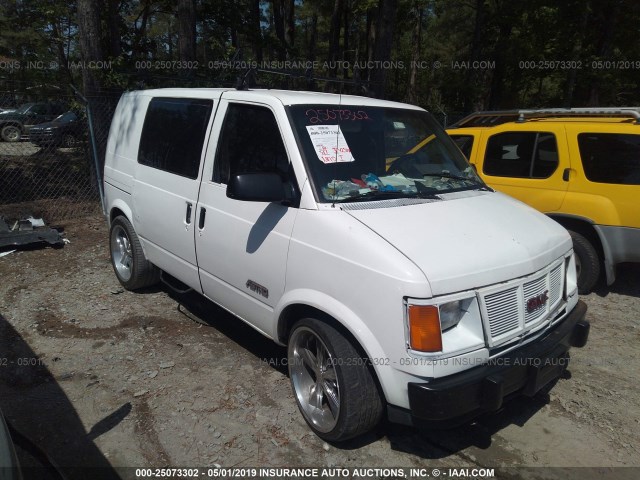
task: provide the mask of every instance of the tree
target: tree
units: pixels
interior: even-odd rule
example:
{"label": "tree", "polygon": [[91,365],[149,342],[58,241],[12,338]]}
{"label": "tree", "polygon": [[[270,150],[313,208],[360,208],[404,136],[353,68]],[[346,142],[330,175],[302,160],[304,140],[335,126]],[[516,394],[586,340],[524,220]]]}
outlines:
{"label": "tree", "polygon": [[248,36],[252,46],[254,57],[257,62],[263,62],[263,53],[262,44],[263,42],[261,24],[261,19],[260,0],[250,0],[249,10],[250,12],[250,27],[249,25],[250,32]]}
{"label": "tree", "polygon": [[295,0],[271,0],[274,27],[279,44],[279,55],[280,59],[285,59],[291,54],[293,49],[295,36]]}
{"label": "tree", "polygon": [[329,46],[328,59],[332,66],[331,67],[330,72],[331,76],[335,77],[337,72],[337,61],[339,60],[340,52],[340,40],[341,20],[343,13],[343,0],[334,0],[330,26],[329,39]]}
{"label": "tree", "polygon": [[[635,38],[640,17],[640,3],[634,0],[569,0],[560,3],[549,0],[69,0],[21,1],[0,0],[0,61],[17,61],[22,68],[0,70],[0,89],[13,90],[17,86],[83,84],[87,95],[103,92],[115,84],[123,86],[226,85],[243,71],[205,68],[221,60],[317,60],[321,66],[313,75],[365,79],[375,95],[441,108],[449,112],[468,112],[476,109],[575,106],[633,105],[640,103],[640,77],[636,74],[640,45]],[[187,76],[174,69],[156,69],[140,61],[197,60],[201,68]],[[68,63],[113,60],[111,71],[84,68],[67,68]],[[578,68],[536,68],[561,60]],[[339,60],[361,67],[337,69]],[[399,68],[381,64],[390,60],[403,62]],[[276,81],[262,76],[260,83],[275,86]],[[323,69],[325,62],[334,62],[329,72]],[[59,64],[60,68],[32,68]],[[311,82],[306,88],[322,87]]]}
{"label": "tree", "polygon": [[184,62],[190,62],[196,60],[196,23],[195,0],[178,0],[177,5],[178,33],[178,43],[179,59]]}
{"label": "tree", "polygon": [[83,83],[85,95],[90,96],[97,95],[101,90],[101,81],[97,70],[93,68],[87,68],[89,61],[98,62],[104,60],[101,44],[101,37],[100,18],[96,3],[92,0],[77,0],[77,7],[78,27],[81,51],[82,58],[86,65],[82,70]]}
{"label": "tree", "polygon": [[121,18],[119,12],[120,0],[106,0],[107,4],[108,45],[109,57],[114,58],[120,56],[122,52],[121,43]]}
{"label": "tree", "polygon": [[[476,0],[475,3],[474,29],[470,47],[469,62],[480,61],[483,50],[485,24],[487,15],[485,3],[485,0]],[[481,88],[480,77],[480,72],[475,69],[468,69],[465,82],[467,86],[464,96],[463,111],[469,111],[478,109],[478,97],[477,92],[479,85]]]}
{"label": "tree", "polygon": [[[391,57],[392,47],[395,25],[395,20],[398,4],[398,0],[379,0],[378,9],[378,15],[376,27],[374,49],[374,57],[375,61],[380,62],[390,61]],[[383,66],[379,66],[373,69],[371,77],[373,88],[379,98],[384,98],[387,79],[386,70]]]}
{"label": "tree", "polygon": [[413,22],[413,26],[411,39],[412,47],[410,69],[410,75],[408,92],[407,97],[407,101],[411,103],[416,103],[418,99],[418,86],[417,82],[418,76],[418,69],[417,65],[420,60],[422,33],[422,27],[425,2],[420,0],[413,0],[412,4],[411,13]]}

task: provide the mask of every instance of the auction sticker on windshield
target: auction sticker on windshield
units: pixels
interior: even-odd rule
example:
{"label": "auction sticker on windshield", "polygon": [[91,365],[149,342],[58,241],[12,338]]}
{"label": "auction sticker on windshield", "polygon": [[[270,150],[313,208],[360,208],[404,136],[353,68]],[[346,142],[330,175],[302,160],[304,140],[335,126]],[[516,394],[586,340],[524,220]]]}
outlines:
{"label": "auction sticker on windshield", "polygon": [[340,162],[353,162],[354,158],[339,125],[312,125],[306,127],[315,150],[318,157],[325,164]]}

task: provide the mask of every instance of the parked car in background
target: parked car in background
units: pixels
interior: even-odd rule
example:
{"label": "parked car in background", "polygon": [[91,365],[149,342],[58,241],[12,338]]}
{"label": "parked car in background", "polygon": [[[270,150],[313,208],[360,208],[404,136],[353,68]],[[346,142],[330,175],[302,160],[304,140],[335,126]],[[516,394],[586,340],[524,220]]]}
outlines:
{"label": "parked car in background", "polygon": [[615,265],[624,262],[640,262],[640,111],[636,109],[565,109],[489,112],[479,112],[466,117],[447,130],[482,178],[489,185],[530,205],[551,217],[567,229],[573,238],[580,293],[586,293],[594,287],[604,267],[607,284],[615,281]]}
{"label": "parked car in background", "polygon": [[0,113],[0,137],[3,141],[10,142],[15,142],[28,137],[28,133],[31,127],[35,125],[50,121],[57,117],[69,109],[60,103],[51,102],[45,103],[27,103],[12,111]]}
{"label": "parked car in background", "polygon": [[74,111],[68,111],[49,122],[41,123],[30,128],[29,133],[29,141],[41,147],[48,146],[57,146],[67,148],[71,148],[77,145],[78,141],[81,139],[84,132],[82,122],[79,116]]}

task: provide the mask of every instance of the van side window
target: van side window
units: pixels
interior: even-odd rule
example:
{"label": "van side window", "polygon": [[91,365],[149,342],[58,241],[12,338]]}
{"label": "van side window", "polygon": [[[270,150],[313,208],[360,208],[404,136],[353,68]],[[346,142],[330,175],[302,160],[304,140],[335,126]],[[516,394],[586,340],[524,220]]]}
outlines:
{"label": "van side window", "polygon": [[284,144],[274,115],[268,108],[243,104],[230,104],[226,113],[216,154],[213,178],[213,182],[227,184],[231,175],[246,173],[275,172],[280,174],[285,180],[289,175],[289,162]]}
{"label": "van side window", "polygon": [[640,135],[627,134],[583,133],[578,135],[578,143],[583,166],[587,179],[593,182],[602,183],[636,185],[640,185]]}
{"label": "van side window", "polygon": [[149,104],[142,130],[138,155],[138,163],[192,179],[198,178],[200,162],[206,131],[214,101],[205,99],[171,98],[153,98]]}
{"label": "van side window", "polygon": [[488,175],[504,177],[509,177],[543,179],[551,176],[558,166],[558,151],[555,137],[552,133],[542,132],[506,132],[492,136],[487,143],[483,168],[483,172]]}

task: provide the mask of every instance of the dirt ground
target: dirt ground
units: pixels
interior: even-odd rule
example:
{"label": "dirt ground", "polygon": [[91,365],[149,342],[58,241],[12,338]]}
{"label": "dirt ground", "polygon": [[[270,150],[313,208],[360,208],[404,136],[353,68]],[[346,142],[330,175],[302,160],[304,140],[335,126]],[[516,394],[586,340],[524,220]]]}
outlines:
{"label": "dirt ground", "polygon": [[[291,467],[295,466],[342,467],[494,467],[498,478],[602,478],[639,478],[640,470],[614,467],[640,467],[640,361],[637,351],[640,334],[640,265],[621,265],[617,283],[582,298],[589,305],[588,318],[593,326],[587,347],[573,350],[568,373],[547,396],[510,401],[503,410],[451,431],[420,431],[385,423],[374,435],[343,445],[328,445],[310,432],[296,408],[285,369],[277,364],[286,352],[230,315],[197,296],[176,297],[160,287],[137,293],[122,290],[109,263],[106,225],[100,215],[65,223],[66,237],[72,242],[61,249],[49,248],[19,251],[0,258],[0,408],[18,433],[18,453],[31,478],[54,478],[45,470],[28,468],[42,464],[45,455],[72,478],[88,478],[86,472],[72,467],[99,467],[104,478],[135,477],[134,470],[111,471],[110,467],[204,467],[218,464],[227,467]],[[601,467],[596,469],[523,469],[542,466],[561,467]]]}

